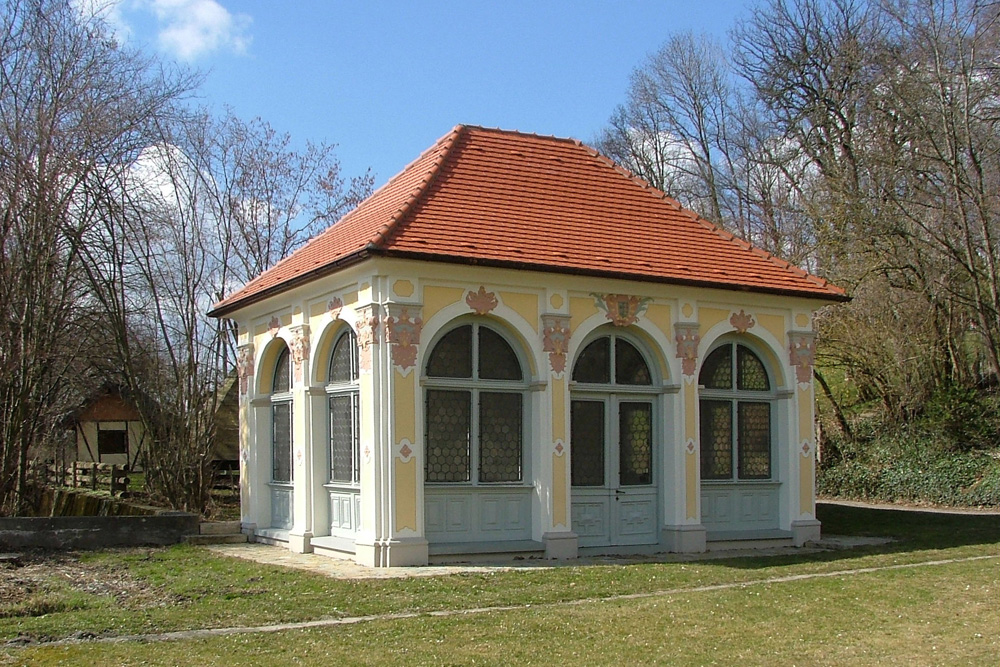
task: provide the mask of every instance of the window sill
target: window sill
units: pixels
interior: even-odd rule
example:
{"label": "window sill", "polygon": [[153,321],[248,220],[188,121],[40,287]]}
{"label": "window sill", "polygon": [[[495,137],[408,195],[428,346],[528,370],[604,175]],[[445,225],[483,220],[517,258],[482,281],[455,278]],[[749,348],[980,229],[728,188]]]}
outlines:
{"label": "window sill", "polygon": [[360,484],[345,483],[339,482],[328,482],[323,484],[323,487],[330,491],[347,492],[360,492]]}
{"label": "window sill", "polygon": [[452,483],[428,482],[424,485],[430,489],[440,489],[442,490],[453,489],[474,490],[472,489],[491,490],[529,490],[534,488],[533,484],[517,483]]}
{"label": "window sill", "polygon": [[782,483],[772,480],[702,480],[702,487],[709,487],[707,486],[716,487],[747,486],[760,487],[779,487]]}

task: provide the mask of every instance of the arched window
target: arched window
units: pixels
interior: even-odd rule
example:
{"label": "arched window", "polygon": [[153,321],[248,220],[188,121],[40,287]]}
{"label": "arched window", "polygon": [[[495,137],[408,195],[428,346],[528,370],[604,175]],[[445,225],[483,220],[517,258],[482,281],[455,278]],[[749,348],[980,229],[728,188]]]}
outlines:
{"label": "arched window", "polygon": [[290,483],[292,479],[292,432],[291,359],[287,346],[283,346],[276,359],[272,380],[271,394],[272,414],[272,482]]}
{"label": "arched window", "polygon": [[329,404],[329,481],[336,483],[357,484],[359,480],[360,456],[358,366],[358,349],[356,336],[352,330],[347,329],[336,338],[329,362],[327,391]]}
{"label": "arched window", "polygon": [[767,480],[772,478],[771,415],[771,382],[763,362],[749,347],[734,341],[727,341],[710,352],[705,360],[700,374],[701,474],[703,480],[716,481]]}
{"label": "arched window", "polygon": [[639,349],[628,340],[615,334],[599,338],[590,343],[581,351],[573,368],[574,391],[581,397],[571,401],[572,485],[578,487],[622,487],[652,484],[653,463],[653,402],[634,393],[652,385],[652,377],[648,364]]}
{"label": "arched window", "polygon": [[501,334],[484,324],[477,322],[460,326],[446,333],[431,350],[426,367],[426,481],[433,483],[517,483],[523,480],[524,405],[527,386],[520,360],[511,345]]}

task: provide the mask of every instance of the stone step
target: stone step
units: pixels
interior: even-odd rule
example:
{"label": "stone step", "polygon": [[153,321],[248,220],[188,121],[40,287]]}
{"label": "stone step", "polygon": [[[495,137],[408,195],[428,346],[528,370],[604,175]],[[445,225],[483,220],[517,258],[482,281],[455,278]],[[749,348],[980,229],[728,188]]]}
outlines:
{"label": "stone step", "polygon": [[241,525],[240,521],[220,521],[216,522],[202,521],[199,526],[199,533],[202,535],[232,535],[241,533]]}
{"label": "stone step", "polygon": [[221,544],[228,544],[245,543],[249,541],[246,534],[203,534],[201,535],[190,535],[186,536],[184,541],[189,544],[198,545]]}

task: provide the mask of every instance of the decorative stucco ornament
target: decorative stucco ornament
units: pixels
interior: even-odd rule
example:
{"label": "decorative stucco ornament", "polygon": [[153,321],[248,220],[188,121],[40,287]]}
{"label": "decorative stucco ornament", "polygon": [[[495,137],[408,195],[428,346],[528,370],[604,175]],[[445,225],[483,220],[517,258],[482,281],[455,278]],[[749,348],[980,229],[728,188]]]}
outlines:
{"label": "decorative stucco ornament", "polygon": [[327,311],[332,321],[338,318],[344,306],[343,301],[339,297],[335,297],[329,301],[327,307]]}
{"label": "decorative stucco ornament", "polygon": [[385,329],[386,341],[392,345],[391,354],[393,363],[404,371],[415,366],[420,336],[422,329],[422,319],[418,317],[414,318],[410,316],[408,309],[404,308],[397,317],[389,316],[385,318]]}
{"label": "decorative stucco ornament", "polygon": [[789,346],[790,364],[795,367],[797,383],[806,384],[811,382],[815,357],[815,334],[810,332],[789,334],[790,348]]}
{"label": "decorative stucco ornament", "polygon": [[254,346],[251,344],[238,347],[237,360],[237,372],[239,380],[239,392],[242,397],[248,394],[251,381],[254,374]]}
{"label": "decorative stucco ornament", "polygon": [[607,317],[615,326],[624,327],[634,324],[646,310],[653,298],[619,294],[603,294],[591,293],[597,307],[605,313]]}
{"label": "decorative stucco ornament", "polygon": [[682,375],[693,377],[697,365],[698,353],[698,348],[700,341],[700,326],[696,323],[677,323],[675,327],[676,357],[682,360]]}
{"label": "decorative stucco ornament", "polygon": [[281,326],[281,322],[277,316],[273,316],[269,322],[268,326],[268,330],[273,340],[276,336]]}
{"label": "decorative stucco ornament", "polygon": [[742,309],[738,313],[734,313],[729,320],[731,325],[741,334],[745,333],[756,325],[756,320]]}
{"label": "decorative stucco ornament", "polygon": [[379,335],[379,319],[376,305],[369,305],[359,310],[357,339],[359,351],[359,371],[364,372],[372,372],[372,346],[378,343]]}
{"label": "decorative stucco ornament", "polygon": [[291,356],[293,361],[295,381],[297,383],[302,383],[304,368],[308,360],[310,353],[310,340],[307,326],[298,326],[292,332]]}
{"label": "decorative stucco ornament", "polygon": [[484,286],[481,286],[477,292],[468,291],[466,298],[466,304],[478,315],[485,315],[489,313],[497,307],[498,303],[495,293],[486,291]]}
{"label": "decorative stucco ornament", "polygon": [[569,320],[568,316],[543,316],[543,349],[549,356],[551,371],[557,375],[564,372],[566,364],[566,357],[568,350],[570,338]]}

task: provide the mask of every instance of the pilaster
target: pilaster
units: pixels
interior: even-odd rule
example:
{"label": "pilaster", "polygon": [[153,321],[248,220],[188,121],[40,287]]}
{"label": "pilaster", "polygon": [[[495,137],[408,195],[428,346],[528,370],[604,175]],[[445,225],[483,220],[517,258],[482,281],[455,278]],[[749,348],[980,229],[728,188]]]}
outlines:
{"label": "pilaster", "polygon": [[311,486],[314,464],[312,433],[312,407],[308,391],[308,371],[311,348],[309,326],[303,323],[289,328],[291,338],[290,351],[293,369],[292,405],[293,495],[293,523],[288,535],[288,546],[290,550],[301,553],[312,552],[311,540],[313,536],[313,498]]}
{"label": "pilaster", "polygon": [[[675,322],[676,357],[681,361],[682,386],[680,391],[683,416],[683,447],[684,524],[694,524],[700,521],[700,458],[697,377],[700,338],[700,325],[697,321]],[[690,312],[690,305],[686,304],[687,308],[682,308],[682,313]],[[685,539],[679,542],[687,545],[690,541]]]}
{"label": "pilaster", "polygon": [[566,314],[543,314],[542,319],[542,350],[547,354],[548,362],[546,371],[548,390],[543,398],[543,412],[551,415],[551,436],[542,454],[548,460],[543,462],[542,473],[537,480],[541,497],[549,499],[548,503],[542,503],[543,513],[542,524],[546,558],[555,559],[576,558],[578,549],[578,536],[572,531],[571,518],[571,468],[569,438],[569,415],[570,401],[568,381],[567,360],[570,338],[570,317]]}
{"label": "pilaster", "polygon": [[256,475],[256,457],[254,453],[257,448],[255,443],[256,425],[255,412],[250,402],[250,396],[254,385],[255,365],[255,345],[251,342],[245,342],[237,347],[238,403],[238,419],[240,491],[241,531],[252,535],[256,528],[256,517],[252,510],[255,499],[254,494],[261,492],[252,482]]}

